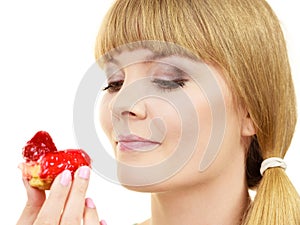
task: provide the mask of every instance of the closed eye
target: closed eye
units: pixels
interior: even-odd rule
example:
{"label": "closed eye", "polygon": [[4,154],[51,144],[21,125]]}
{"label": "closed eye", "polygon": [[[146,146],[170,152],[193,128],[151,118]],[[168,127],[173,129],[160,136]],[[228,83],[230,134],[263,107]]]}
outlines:
{"label": "closed eye", "polygon": [[152,82],[159,88],[162,90],[175,90],[173,89],[181,88],[185,86],[187,81],[189,80],[185,79],[181,79],[171,80],[158,79],[154,79]]}
{"label": "closed eye", "polygon": [[118,92],[121,88],[123,84],[124,81],[122,80],[118,81],[109,82],[107,86],[102,89],[104,91],[108,91],[110,93]]}

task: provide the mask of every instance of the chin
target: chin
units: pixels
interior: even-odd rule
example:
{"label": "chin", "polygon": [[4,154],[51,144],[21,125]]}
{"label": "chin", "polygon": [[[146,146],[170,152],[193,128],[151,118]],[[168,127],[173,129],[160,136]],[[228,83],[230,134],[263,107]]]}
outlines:
{"label": "chin", "polygon": [[139,192],[144,193],[157,193],[166,192],[170,190],[171,189],[170,185],[169,185],[165,183],[158,183],[160,184],[155,184],[142,186],[138,186],[126,185],[122,184],[123,187],[131,191]]}
{"label": "chin", "polygon": [[145,180],[145,177],[141,174],[138,175],[140,176],[135,176],[129,177],[128,174],[120,173],[119,172],[118,177],[119,181],[122,186],[127,189],[133,191],[144,193],[159,193],[166,192],[179,189],[185,188],[188,186],[193,185],[198,182],[193,179],[191,180],[183,179],[179,177],[174,176],[168,179],[166,179],[160,182],[152,183],[150,183],[146,184],[141,182]]}
{"label": "chin", "polygon": [[171,188],[170,185],[170,181],[168,180],[164,180],[160,182],[152,182],[148,179],[146,178],[145,174],[139,173],[130,173],[127,171],[122,170],[118,169],[118,179],[120,184],[127,189],[133,191],[149,193],[150,192],[159,192],[166,191]]}

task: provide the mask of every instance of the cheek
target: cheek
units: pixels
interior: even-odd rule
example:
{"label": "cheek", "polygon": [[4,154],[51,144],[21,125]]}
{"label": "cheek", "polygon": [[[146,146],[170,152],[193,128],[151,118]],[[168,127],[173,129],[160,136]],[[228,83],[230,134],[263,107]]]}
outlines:
{"label": "cheek", "polygon": [[[213,101],[209,101],[204,97],[206,96],[193,93],[190,95],[198,112],[199,121],[198,125],[200,129],[198,139],[197,147],[195,153],[183,172],[183,174],[195,174],[195,178],[198,180],[199,176],[205,178],[217,176],[229,168],[233,161],[243,162],[243,151],[241,151],[240,138],[241,138],[240,129],[240,119],[235,110],[232,99],[227,87],[224,82],[220,85],[222,88],[222,97],[213,99]],[[194,98],[191,96],[199,96],[198,98]]]}
{"label": "cheek", "polygon": [[170,156],[176,151],[181,150],[179,149],[182,136],[182,120],[181,116],[175,108],[171,105],[162,103],[163,104],[155,104],[157,110],[155,113],[157,116],[163,123],[163,131],[160,133],[163,134],[162,145],[160,149],[161,153],[161,160],[165,160]]}
{"label": "cheek", "polygon": [[[192,129],[190,130],[191,137],[185,141],[193,141],[193,139],[197,138],[197,143],[194,149],[194,153],[189,162],[185,167],[185,173],[193,173],[197,175],[200,172],[205,170],[215,163],[215,160],[223,149],[233,147],[228,145],[232,135],[235,136],[234,128],[238,129],[234,124],[235,122],[231,114],[229,119],[227,113],[232,114],[232,112],[227,112],[231,104],[230,98],[225,87],[221,84],[222,95],[208,98],[206,94],[201,91],[197,86],[191,86],[188,93],[190,100],[191,100],[197,115],[198,121],[189,125],[192,126],[197,126],[198,130],[196,137],[192,136]],[[230,119],[230,121],[226,120]]]}
{"label": "cheek", "polygon": [[197,126],[197,131],[198,129],[197,135],[193,135],[196,137],[191,136],[189,141],[193,141],[190,139],[196,139],[197,137],[197,143],[195,147],[193,156],[189,164],[190,169],[197,172],[199,171],[199,168],[201,161],[206,153],[210,154],[209,150],[210,142],[214,142],[212,132],[214,124],[214,122],[212,114],[211,107],[213,107],[208,101],[202,93],[200,95],[199,93],[196,95],[191,95],[193,96],[197,96],[197,98],[191,98],[193,102],[195,109],[197,113],[198,120],[197,123],[192,124],[192,126]]}
{"label": "cheek", "polygon": [[100,104],[99,111],[99,119],[102,129],[108,138],[111,139],[110,134],[111,136],[112,130],[112,125],[111,112],[109,109],[109,104],[111,100],[108,96],[104,95]]}

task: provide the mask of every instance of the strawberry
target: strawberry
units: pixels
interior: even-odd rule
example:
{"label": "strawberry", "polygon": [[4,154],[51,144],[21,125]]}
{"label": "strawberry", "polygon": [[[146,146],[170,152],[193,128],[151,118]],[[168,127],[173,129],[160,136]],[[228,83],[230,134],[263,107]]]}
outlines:
{"label": "strawberry", "polygon": [[23,157],[27,162],[32,161],[37,161],[40,157],[42,155],[48,152],[55,152],[58,150],[57,149],[51,137],[48,132],[44,131],[39,131],[34,135],[32,139],[28,141],[26,145],[23,149]]}
{"label": "strawberry", "polygon": [[[81,149],[69,149],[61,151],[57,151],[52,139],[48,133],[42,132],[43,133],[38,132],[27,144],[24,148],[23,153],[23,158],[27,161],[20,165],[24,177],[28,179],[31,186],[38,188],[42,190],[46,190],[50,189],[52,183],[55,177],[63,171],[63,170],[69,169],[73,177],[75,172],[80,166],[91,166],[91,159],[85,151]],[[30,146],[30,151],[27,151],[24,155],[27,146]]]}

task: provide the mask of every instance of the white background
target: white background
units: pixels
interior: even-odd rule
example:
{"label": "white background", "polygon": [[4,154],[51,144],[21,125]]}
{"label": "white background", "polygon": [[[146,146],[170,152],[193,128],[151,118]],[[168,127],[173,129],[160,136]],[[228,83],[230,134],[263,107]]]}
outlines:
{"label": "white background", "polygon": [[[0,201],[1,211],[0,224],[15,224],[27,199],[21,180],[21,173],[17,167],[18,163],[22,161],[21,152],[26,141],[38,130],[45,130],[50,133],[59,149],[76,148],[76,143],[73,133],[72,114],[74,97],[78,84],[86,71],[94,61],[94,49],[95,39],[101,20],[113,0],[91,0],[87,1],[55,0],[50,1],[32,0],[14,0],[6,1],[0,0],[0,91],[1,104],[0,129],[1,151],[0,161],[1,171]],[[88,192],[88,196],[93,198],[97,206],[100,217],[106,219],[109,225],[131,224],[142,220],[149,216],[149,195],[128,191],[93,174]],[[299,8],[297,1],[291,0],[280,1],[270,0],[271,4],[282,22],[283,28],[286,35],[292,68],[298,99],[300,99],[300,63],[298,63],[300,56],[300,41],[299,23]],[[298,123],[294,139],[291,148],[286,157],[288,167],[287,172],[295,186],[300,192],[300,181],[298,173],[300,169],[300,156],[298,152],[300,148],[300,128]]]}

